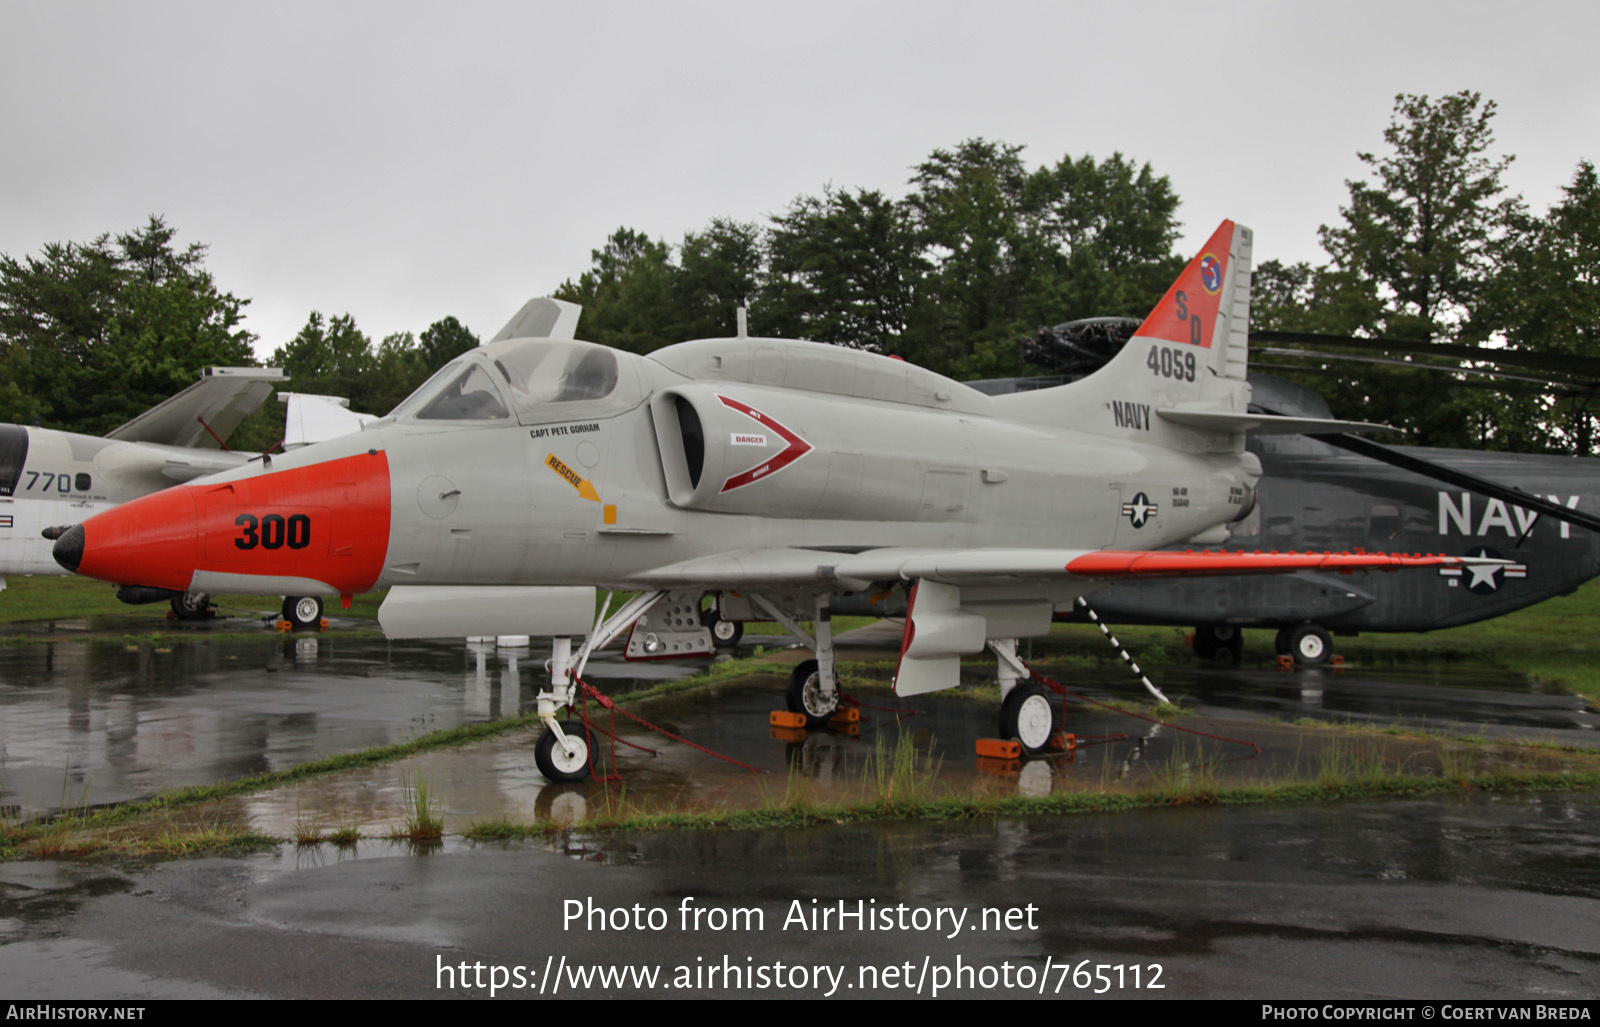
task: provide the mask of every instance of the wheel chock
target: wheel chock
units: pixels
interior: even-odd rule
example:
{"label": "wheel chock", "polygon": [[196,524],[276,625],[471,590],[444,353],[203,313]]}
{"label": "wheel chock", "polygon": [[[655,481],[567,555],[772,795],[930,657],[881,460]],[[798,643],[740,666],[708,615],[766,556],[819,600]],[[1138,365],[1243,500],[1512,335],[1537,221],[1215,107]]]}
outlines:
{"label": "wheel chock", "polygon": [[291,633],[293,629],[293,624],[287,620],[279,619],[275,624],[275,629],[281,633]]}
{"label": "wheel chock", "polygon": [[1345,661],[1342,655],[1335,654],[1330,657],[1330,665],[1334,667],[1341,667],[1345,666]]}
{"label": "wheel chock", "polygon": [[979,757],[1003,760],[1016,760],[1021,758],[1021,745],[1017,740],[983,738],[976,741],[976,753]]}
{"label": "wheel chock", "polygon": [[807,735],[805,729],[781,727],[770,727],[770,737],[774,740],[789,743],[802,743],[806,741]]}
{"label": "wheel chock", "polygon": [[1277,666],[1280,671],[1292,671],[1295,666],[1295,661],[1293,655],[1277,655]]}
{"label": "wheel chock", "polygon": [[1044,745],[1044,751],[1057,752],[1073,752],[1076,747],[1075,735],[1067,732],[1055,732]]}
{"label": "wheel chock", "polygon": [[1001,759],[979,756],[975,762],[978,772],[1000,777],[1013,778],[1020,774],[1022,764],[1020,760],[1012,759]]}
{"label": "wheel chock", "polygon": [[804,729],[808,720],[804,714],[787,711],[772,711],[769,715],[769,724],[775,728]]}
{"label": "wheel chock", "polygon": [[173,622],[177,620],[177,615],[173,610],[169,609],[164,613],[165,619],[169,622]]}
{"label": "wheel chock", "polygon": [[830,718],[830,724],[852,724],[859,723],[860,719],[860,712],[858,708],[850,707],[852,708],[837,709]]}
{"label": "wheel chock", "polygon": [[321,618],[319,624],[319,632],[328,632],[330,628],[329,620],[326,618]]}
{"label": "wheel chock", "polygon": [[1184,643],[1186,647],[1192,651],[1195,649],[1195,641],[1196,635],[1192,632],[1184,634]]}

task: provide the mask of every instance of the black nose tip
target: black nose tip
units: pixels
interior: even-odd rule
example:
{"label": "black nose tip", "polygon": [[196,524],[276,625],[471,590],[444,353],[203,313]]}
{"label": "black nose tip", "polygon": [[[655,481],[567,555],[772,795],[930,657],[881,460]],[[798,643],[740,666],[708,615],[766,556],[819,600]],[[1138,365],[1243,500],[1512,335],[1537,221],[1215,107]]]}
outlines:
{"label": "black nose tip", "polygon": [[84,549],[85,533],[81,523],[72,526],[62,534],[55,544],[52,551],[55,560],[69,572],[76,573],[80,565]]}

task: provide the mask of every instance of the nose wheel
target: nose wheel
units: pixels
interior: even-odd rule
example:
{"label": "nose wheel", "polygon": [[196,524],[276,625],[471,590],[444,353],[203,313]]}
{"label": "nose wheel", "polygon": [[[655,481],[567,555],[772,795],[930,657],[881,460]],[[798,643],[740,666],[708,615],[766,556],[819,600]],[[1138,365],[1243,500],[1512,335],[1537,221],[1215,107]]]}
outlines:
{"label": "nose wheel", "polygon": [[535,745],[535,760],[540,773],[552,783],[566,783],[582,780],[590,775],[591,754],[596,752],[593,735],[583,723],[569,722],[562,727],[565,738],[565,745],[552,728],[546,728]]}

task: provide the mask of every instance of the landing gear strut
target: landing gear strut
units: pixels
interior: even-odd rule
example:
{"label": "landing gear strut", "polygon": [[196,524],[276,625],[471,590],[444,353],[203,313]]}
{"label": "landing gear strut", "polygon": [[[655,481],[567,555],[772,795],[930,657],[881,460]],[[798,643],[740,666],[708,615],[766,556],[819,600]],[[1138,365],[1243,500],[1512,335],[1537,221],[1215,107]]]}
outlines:
{"label": "landing gear strut", "polygon": [[558,734],[556,730],[548,727],[535,744],[535,760],[540,773],[548,780],[554,783],[578,782],[590,774],[591,754],[596,752],[593,734],[584,724],[569,721]]}
{"label": "landing gear strut", "polygon": [[799,663],[791,674],[785,694],[788,711],[805,715],[808,729],[826,724],[838,709],[840,697],[834,667],[834,649],[831,630],[831,612],[828,605],[828,597],[824,595],[815,598],[815,639],[808,636],[795,620],[789,617],[778,607],[759,595],[753,599],[794,635],[813,649],[816,658]]}

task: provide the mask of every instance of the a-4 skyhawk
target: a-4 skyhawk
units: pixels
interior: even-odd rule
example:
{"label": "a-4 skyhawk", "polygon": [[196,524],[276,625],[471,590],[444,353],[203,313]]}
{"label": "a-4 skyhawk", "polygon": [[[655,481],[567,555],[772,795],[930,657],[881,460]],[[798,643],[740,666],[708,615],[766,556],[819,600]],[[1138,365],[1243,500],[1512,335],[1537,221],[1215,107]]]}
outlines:
{"label": "a-4 skyhawk", "polygon": [[[1461,558],[1354,554],[1243,554],[1199,551],[1253,505],[1261,465],[1244,447],[1245,430],[1330,432],[1372,425],[1248,413],[1246,368],[1251,232],[1224,221],[1117,357],[1089,378],[1056,388],[994,398],[893,358],[808,341],[738,337],[687,342],[641,356],[570,339],[516,338],[518,319],[493,341],[450,362],[389,415],[356,434],[169,490],[92,518],[60,539],[54,553],[66,567],[104,580],[173,589],[343,595],[394,586],[379,618],[392,637],[536,633],[554,638],[551,685],[538,699],[547,727],[535,750],[542,773],[557,781],[587,775],[594,742],[580,722],[557,720],[589,655],[631,628],[626,655],[646,659],[709,654],[715,646],[699,615],[702,595],[718,593],[724,617],[771,616],[813,644],[816,657],[797,666],[786,694],[791,708],[820,724],[838,704],[829,616],[844,609],[906,616],[895,689],[906,696],[957,685],[961,657],[990,648],[1000,657],[1003,734],[1038,752],[1054,729],[1051,700],[1016,658],[1016,639],[1048,633],[1054,613],[1109,581],[1142,577],[1461,564]],[[596,617],[596,586],[638,594],[619,609]],[[1148,551],[1192,539],[1195,552]],[[816,621],[812,640],[799,621]]]}

